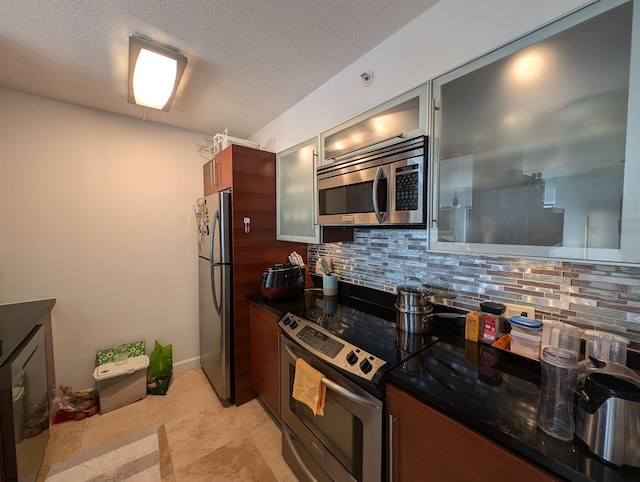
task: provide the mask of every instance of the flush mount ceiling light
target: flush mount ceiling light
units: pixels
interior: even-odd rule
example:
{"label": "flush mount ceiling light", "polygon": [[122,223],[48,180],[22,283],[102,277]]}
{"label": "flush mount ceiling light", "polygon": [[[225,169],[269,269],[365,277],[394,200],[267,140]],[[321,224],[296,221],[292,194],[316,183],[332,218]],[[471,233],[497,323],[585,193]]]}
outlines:
{"label": "flush mount ceiling light", "polygon": [[138,37],[130,36],[129,55],[128,102],[159,110],[168,111],[176,92],[180,80],[187,64],[187,58],[175,51]]}

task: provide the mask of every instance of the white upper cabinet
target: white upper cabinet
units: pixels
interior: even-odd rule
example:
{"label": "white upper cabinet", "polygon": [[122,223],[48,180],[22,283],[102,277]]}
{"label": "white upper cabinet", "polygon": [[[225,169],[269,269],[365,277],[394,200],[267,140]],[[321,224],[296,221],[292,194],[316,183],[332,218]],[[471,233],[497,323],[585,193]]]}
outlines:
{"label": "white upper cabinet", "polygon": [[318,137],[314,138],[276,154],[276,182],[277,196],[276,200],[277,216],[277,240],[311,243],[315,244],[319,242],[319,228],[316,222],[316,212],[315,201],[316,197],[315,178],[316,159],[318,155]]}
{"label": "white upper cabinet", "polygon": [[431,136],[433,181],[429,243],[430,250],[630,263],[640,263],[640,111],[640,2],[611,0],[596,2],[440,77],[432,80]]}
{"label": "white upper cabinet", "polygon": [[320,134],[320,141],[322,148],[322,158],[321,165],[345,159],[356,153],[363,153],[401,140],[427,134],[428,100],[428,88],[425,84],[338,125]]}

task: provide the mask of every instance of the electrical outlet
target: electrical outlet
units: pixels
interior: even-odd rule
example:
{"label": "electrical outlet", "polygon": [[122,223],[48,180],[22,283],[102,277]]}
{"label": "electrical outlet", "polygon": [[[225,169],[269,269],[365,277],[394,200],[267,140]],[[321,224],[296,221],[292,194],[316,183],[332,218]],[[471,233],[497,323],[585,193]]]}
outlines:
{"label": "electrical outlet", "polygon": [[503,303],[506,307],[505,311],[504,316],[507,320],[514,316],[520,316],[520,315],[529,317],[533,318],[535,316],[535,312],[533,307],[529,306],[515,304]]}

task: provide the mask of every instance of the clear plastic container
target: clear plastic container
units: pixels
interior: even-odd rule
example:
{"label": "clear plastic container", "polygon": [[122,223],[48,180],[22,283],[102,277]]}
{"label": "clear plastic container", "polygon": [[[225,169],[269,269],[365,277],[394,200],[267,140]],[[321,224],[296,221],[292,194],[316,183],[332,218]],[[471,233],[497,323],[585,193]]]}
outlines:
{"label": "clear plastic container", "polygon": [[542,331],[540,330],[536,333],[528,333],[522,329],[514,328],[512,325],[510,344],[510,351],[523,356],[537,360],[540,358],[540,353],[542,337]]}
{"label": "clear plastic container", "polygon": [[577,356],[569,351],[551,347],[547,347],[542,350],[541,361],[541,382],[540,399],[537,417],[537,424],[547,435],[565,441],[572,441],[575,430],[573,395],[576,386],[577,366]]}
{"label": "clear plastic container", "polygon": [[511,343],[510,350],[514,353],[534,359],[538,360],[540,356],[541,343],[542,339],[542,322],[535,319],[522,316],[514,316],[509,319],[511,330]]}
{"label": "clear plastic container", "polygon": [[599,360],[606,361],[610,361],[626,365],[627,357],[627,347],[629,343],[628,339],[622,336],[601,331],[591,330],[584,330],[584,337],[586,341],[585,350],[585,359],[591,356]]}
{"label": "clear plastic container", "polygon": [[583,331],[577,327],[560,321],[552,320],[543,320],[543,333],[541,350],[548,346],[567,350],[579,357],[581,339]]}
{"label": "clear plastic container", "polygon": [[515,330],[528,334],[539,334],[541,330],[543,325],[541,321],[532,318],[521,316],[514,316],[509,319],[510,326],[512,331]]}

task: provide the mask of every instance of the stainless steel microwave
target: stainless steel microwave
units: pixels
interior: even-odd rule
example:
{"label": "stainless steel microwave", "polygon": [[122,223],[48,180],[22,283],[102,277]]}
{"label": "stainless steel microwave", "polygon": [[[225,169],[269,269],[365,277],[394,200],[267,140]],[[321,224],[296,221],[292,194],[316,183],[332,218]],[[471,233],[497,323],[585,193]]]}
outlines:
{"label": "stainless steel microwave", "polygon": [[332,226],[344,225],[388,227],[392,226],[421,227],[426,226],[426,170],[427,137],[421,136],[325,165],[317,168],[318,224]]}

